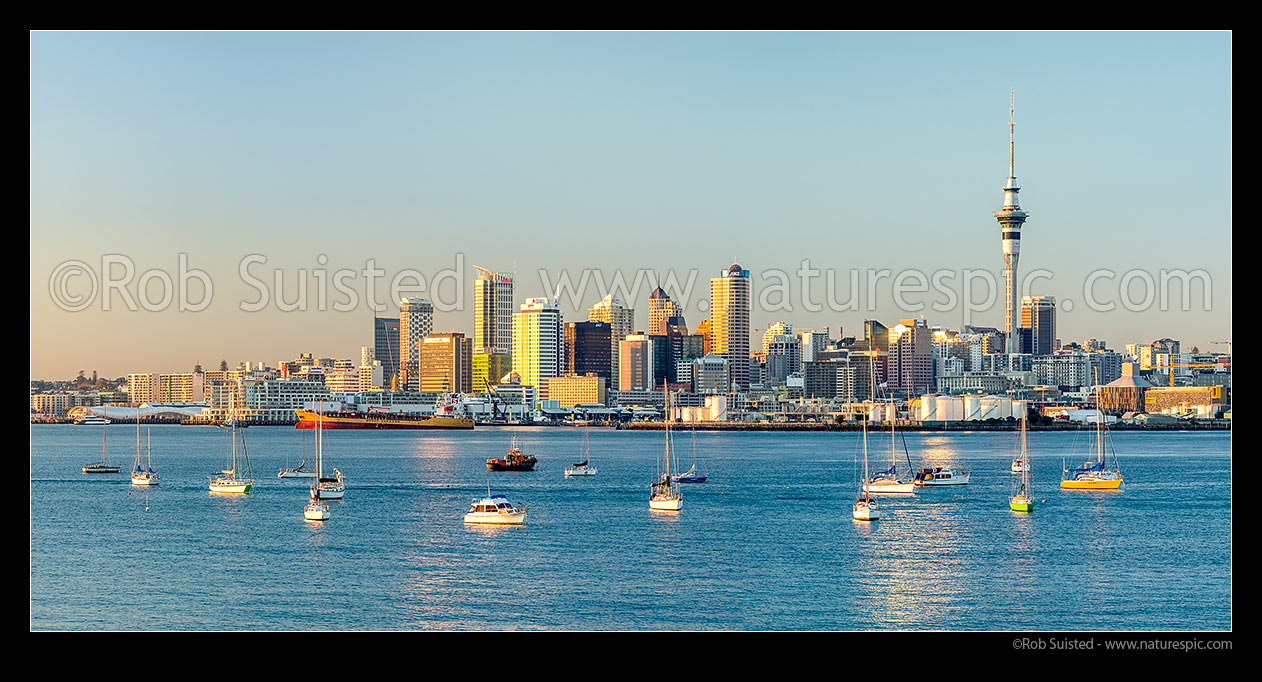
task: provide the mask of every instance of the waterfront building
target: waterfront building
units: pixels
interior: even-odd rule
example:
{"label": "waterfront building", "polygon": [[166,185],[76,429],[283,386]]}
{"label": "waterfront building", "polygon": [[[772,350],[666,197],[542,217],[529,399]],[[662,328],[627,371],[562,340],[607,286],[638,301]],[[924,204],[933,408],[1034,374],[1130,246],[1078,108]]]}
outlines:
{"label": "waterfront building", "polygon": [[543,298],[529,298],[520,307],[520,311],[513,316],[513,328],[511,358],[513,371],[519,376],[522,385],[535,387],[539,391],[547,390],[545,379],[563,375],[565,363],[563,319],[557,299]]}
{"label": "waterfront building", "polygon": [[560,408],[570,409],[577,405],[586,404],[593,404],[606,405],[608,400],[607,385],[606,377],[589,374],[590,375],[554,377],[547,379],[547,393],[549,401],[555,401]]}
{"label": "waterfront building", "polygon": [[610,366],[611,388],[617,391],[620,387],[619,383],[621,363],[619,356],[621,341],[634,331],[634,309],[627,308],[617,299],[610,294],[605,296],[602,300],[588,310],[588,320],[603,322],[609,324],[611,328],[611,359]]}
{"label": "waterfront building", "polygon": [[394,381],[399,372],[399,361],[401,354],[400,336],[401,324],[400,318],[388,318],[374,317],[374,336],[373,359],[381,362],[383,377],[383,386],[388,387],[390,383]]}
{"label": "waterfront building", "polygon": [[473,389],[472,364],[472,340],[461,333],[428,334],[421,342],[419,352],[419,391],[424,392],[455,393],[471,393]]}
{"label": "waterfront building", "polygon": [[431,333],[433,325],[433,306],[428,299],[417,297],[402,299],[400,306],[400,375],[402,379],[397,383],[405,390],[416,391],[419,386],[419,351],[421,340]]}
{"label": "waterfront building", "polygon": [[750,385],[750,319],[752,300],[752,291],[750,273],[738,264],[733,264],[719,276],[710,280],[710,348],[708,352],[728,360],[732,383],[742,390],[748,390]]}

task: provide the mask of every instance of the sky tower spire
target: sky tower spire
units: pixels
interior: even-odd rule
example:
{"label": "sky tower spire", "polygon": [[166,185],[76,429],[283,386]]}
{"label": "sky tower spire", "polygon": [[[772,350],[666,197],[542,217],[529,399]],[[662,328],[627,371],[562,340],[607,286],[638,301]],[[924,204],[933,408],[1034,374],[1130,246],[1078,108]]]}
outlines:
{"label": "sky tower spire", "polygon": [[1020,317],[1017,307],[1020,301],[1017,289],[1017,268],[1020,251],[1020,231],[1028,215],[1019,206],[1018,195],[1020,188],[1016,185],[1015,168],[1015,149],[1014,136],[1015,104],[1014,91],[1010,91],[1010,115],[1009,174],[1004,189],[1004,201],[1002,210],[993,213],[1001,227],[1006,289],[1006,308],[1005,315],[1007,339],[1006,344],[1006,352],[1010,354],[1020,352],[1019,334],[1018,330]]}

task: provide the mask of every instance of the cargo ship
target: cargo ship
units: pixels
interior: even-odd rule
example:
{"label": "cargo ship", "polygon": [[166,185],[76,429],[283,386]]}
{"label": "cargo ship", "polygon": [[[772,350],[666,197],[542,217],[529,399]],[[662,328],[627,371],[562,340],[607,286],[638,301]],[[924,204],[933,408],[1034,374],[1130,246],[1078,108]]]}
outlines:
{"label": "cargo ship", "polygon": [[[369,408],[366,412],[350,411],[326,411],[321,414],[308,410],[296,410],[298,421],[294,428],[303,429],[473,429],[475,424],[473,418],[443,415],[443,409],[437,414],[430,414],[388,411],[378,408]],[[318,427],[317,418],[321,421]]]}

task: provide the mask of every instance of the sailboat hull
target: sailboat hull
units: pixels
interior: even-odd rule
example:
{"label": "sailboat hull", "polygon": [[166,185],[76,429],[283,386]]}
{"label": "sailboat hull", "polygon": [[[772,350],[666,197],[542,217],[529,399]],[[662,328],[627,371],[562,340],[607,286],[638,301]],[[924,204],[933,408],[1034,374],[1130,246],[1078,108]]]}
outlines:
{"label": "sailboat hull", "polygon": [[864,486],[864,491],[870,494],[914,494],[916,486],[914,482],[905,483],[901,482],[894,482],[876,481]]}
{"label": "sailboat hull", "polygon": [[119,473],[122,467],[105,465],[90,465],[82,468],[83,473],[92,474]]}
{"label": "sailboat hull", "polygon": [[682,508],[682,497],[678,498],[650,499],[649,510],[660,511],[680,511]]}
{"label": "sailboat hull", "polygon": [[316,476],[315,472],[291,471],[283,471],[278,473],[278,478],[315,478]]}
{"label": "sailboat hull", "polygon": [[582,467],[580,468],[567,468],[565,471],[565,477],[593,476],[597,475],[597,467]]}
{"label": "sailboat hull", "polygon": [[864,521],[872,521],[880,519],[880,510],[874,505],[860,503],[852,506],[852,515],[855,520]]}
{"label": "sailboat hull", "polygon": [[209,488],[210,492],[214,494],[249,494],[252,488],[252,482],[225,482],[221,483],[210,483]]}
{"label": "sailboat hull", "polygon": [[135,476],[131,477],[131,484],[138,486],[157,486],[159,483],[159,477],[156,475],[149,476],[137,477]]}
{"label": "sailboat hull", "polygon": [[1023,496],[1015,496],[1010,499],[1010,508],[1012,511],[1029,513],[1033,511],[1034,506],[1033,502],[1030,498]]}
{"label": "sailboat hull", "polygon": [[1071,480],[1062,480],[1060,485],[1064,489],[1091,490],[1119,490],[1123,482],[1121,477],[1114,479],[1093,479]]}
{"label": "sailboat hull", "polygon": [[327,521],[330,517],[329,509],[327,505],[319,504],[321,505],[308,505],[304,510],[304,519],[310,521]]}

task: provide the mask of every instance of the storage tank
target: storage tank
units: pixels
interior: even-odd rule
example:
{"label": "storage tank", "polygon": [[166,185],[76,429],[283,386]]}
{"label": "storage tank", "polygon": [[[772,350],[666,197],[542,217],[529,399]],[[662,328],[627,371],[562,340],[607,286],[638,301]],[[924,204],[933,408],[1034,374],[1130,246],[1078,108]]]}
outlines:
{"label": "storage tank", "polygon": [[937,414],[938,401],[936,396],[932,395],[926,395],[921,398],[920,407],[920,421],[940,420],[941,416]]}
{"label": "storage tank", "polygon": [[963,401],[964,405],[964,420],[976,420],[980,418],[980,412],[981,400],[980,396],[974,395],[970,395],[965,397]]}
{"label": "storage tank", "polygon": [[1019,421],[1021,420],[1028,410],[1028,401],[1024,400],[1014,400],[1012,403],[1012,416]]}
{"label": "storage tank", "polygon": [[993,419],[998,417],[998,400],[993,396],[988,396],[981,399],[979,418],[981,420]]}
{"label": "storage tank", "polygon": [[997,418],[1005,419],[1013,415],[1013,401],[1009,398],[1003,397],[998,400],[998,409]]}

